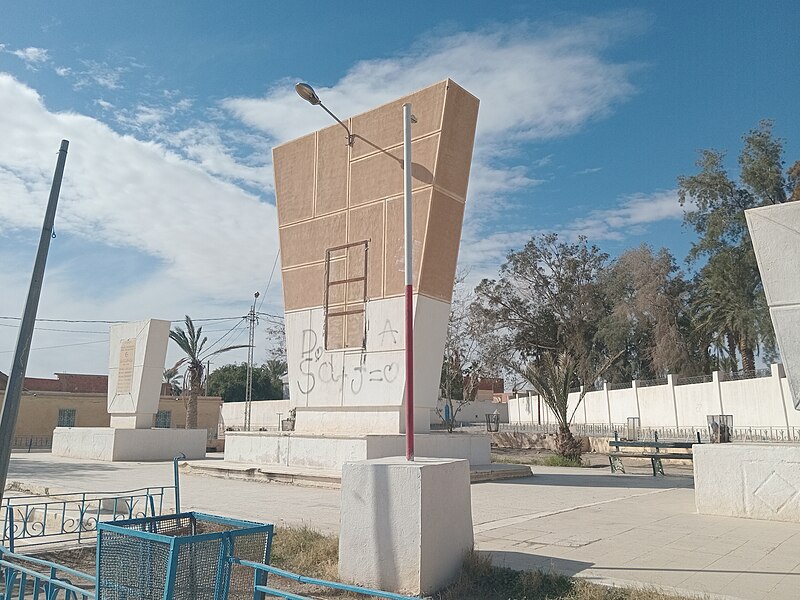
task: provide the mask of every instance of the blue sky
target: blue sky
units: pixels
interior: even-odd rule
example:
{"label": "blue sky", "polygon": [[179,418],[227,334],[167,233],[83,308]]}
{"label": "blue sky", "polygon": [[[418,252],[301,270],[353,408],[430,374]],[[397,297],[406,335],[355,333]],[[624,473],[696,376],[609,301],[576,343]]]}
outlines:
{"label": "blue sky", "polygon": [[[331,109],[344,117],[449,76],[477,95],[482,101],[460,262],[474,280],[495,273],[506,252],[540,231],[558,231],[569,237],[584,234],[612,255],[643,242],[668,247],[682,260],[693,237],[681,229],[675,177],[693,172],[698,148],[727,148],[733,171],[741,137],[762,118],[774,118],[776,135],[786,138],[786,163],[800,159],[797,56],[800,13],[792,2],[697,3],[465,2],[268,2],[8,3],[0,21],[0,275],[0,316],[20,316],[60,138],[72,141],[39,315],[46,318],[83,320],[176,319],[187,313],[196,318],[236,317],[246,313],[254,290],[264,291],[277,251],[270,147],[327,124],[326,116],[295,97],[292,86],[298,79],[312,83]],[[34,340],[28,373],[45,377],[55,371],[105,372],[108,353],[103,324],[42,324]],[[0,319],[0,370],[8,372],[16,334],[15,321]],[[236,318],[205,325],[212,340],[235,327],[225,341],[247,339]],[[261,310],[281,313],[280,280],[274,278]],[[261,333],[257,358],[265,357],[265,336]]]}

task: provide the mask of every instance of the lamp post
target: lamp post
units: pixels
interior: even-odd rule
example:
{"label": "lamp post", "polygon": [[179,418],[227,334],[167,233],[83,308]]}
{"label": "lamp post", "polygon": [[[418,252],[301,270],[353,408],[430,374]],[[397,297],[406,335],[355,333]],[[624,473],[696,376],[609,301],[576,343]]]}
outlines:
{"label": "lamp post", "polygon": [[[406,460],[414,461],[414,399],[413,376],[414,372],[413,351],[413,243],[412,216],[412,167],[411,144],[411,124],[416,121],[411,112],[411,104],[406,102],[403,106],[404,143],[403,150],[404,188],[404,272],[405,294],[405,355],[406,377],[405,385],[406,397],[405,431],[406,443]],[[347,131],[347,145],[353,146],[354,136],[346,125],[322,103],[319,97],[310,85],[301,82],[295,85],[295,89],[299,96],[315,106],[320,106]]]}
{"label": "lamp post", "polygon": [[349,128],[331,111],[324,105],[312,87],[308,84],[300,82],[295,85],[295,89],[299,96],[315,106],[320,106],[324,110],[338,123],[347,131],[347,145],[352,146],[354,142],[354,137]]}
{"label": "lamp post", "polygon": [[405,316],[406,411],[405,430],[406,434],[406,460],[414,461],[414,373],[413,352],[414,348],[413,333],[413,251],[412,174],[411,137],[411,125],[413,118],[410,103],[404,103],[403,108],[404,138],[404,159],[403,163],[404,173],[404,234]]}
{"label": "lamp post", "polygon": [[36,319],[51,238],[56,236],[53,232],[56,212],[69,144],[68,140],[62,139],[50,192],[28,294],[19,331],[16,348],[12,362],[12,368],[7,381],[5,396],[0,411],[0,502],[2,502],[8,471],[13,440],[19,409],[22,391]]}

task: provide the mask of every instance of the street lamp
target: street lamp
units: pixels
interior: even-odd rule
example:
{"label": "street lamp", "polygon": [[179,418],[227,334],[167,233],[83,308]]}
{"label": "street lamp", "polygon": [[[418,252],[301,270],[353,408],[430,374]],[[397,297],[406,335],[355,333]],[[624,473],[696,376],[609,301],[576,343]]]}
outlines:
{"label": "street lamp", "polygon": [[319,105],[322,108],[347,131],[347,145],[352,146],[354,142],[354,136],[346,125],[332,112],[324,105],[312,87],[308,83],[300,82],[295,85],[295,89],[299,96],[311,104],[315,106]]}
{"label": "street lamp", "polygon": [[[411,124],[417,121],[411,111],[411,104],[406,102],[403,106],[403,123],[404,127],[403,150],[404,190],[404,272],[405,294],[405,317],[406,413],[405,418],[406,454],[407,461],[414,461],[414,396],[413,375],[414,371],[413,354],[413,262],[412,252],[413,248],[412,231],[412,165],[411,142]],[[299,96],[314,106],[319,105],[347,131],[348,145],[353,145],[354,137],[347,126],[322,104],[321,100],[310,85],[300,82],[295,85],[295,89]]]}

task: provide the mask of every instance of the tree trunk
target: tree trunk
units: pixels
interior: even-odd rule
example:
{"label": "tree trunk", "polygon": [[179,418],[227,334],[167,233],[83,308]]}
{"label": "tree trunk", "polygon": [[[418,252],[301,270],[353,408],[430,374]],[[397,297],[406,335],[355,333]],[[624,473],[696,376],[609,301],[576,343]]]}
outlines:
{"label": "tree trunk", "polygon": [[755,363],[754,350],[748,343],[746,339],[742,338],[740,342],[739,348],[742,358],[742,367],[744,371],[755,371]]}
{"label": "tree trunk", "polygon": [[193,391],[191,391],[187,402],[186,413],[186,423],[185,425],[186,429],[197,429],[198,411],[197,403],[198,405],[197,394]]}
{"label": "tree trunk", "polygon": [[198,398],[200,394],[200,382],[199,378],[191,377],[189,398],[188,399],[186,409],[186,429],[197,429],[198,423]]}
{"label": "tree trunk", "polygon": [[575,439],[568,425],[560,425],[556,438],[556,452],[561,456],[568,459],[579,461],[581,457],[581,445],[579,441]]}
{"label": "tree trunk", "polygon": [[730,367],[732,372],[738,371],[738,363],[736,351],[737,347],[737,341],[731,332],[726,335],[728,351],[731,366]]}

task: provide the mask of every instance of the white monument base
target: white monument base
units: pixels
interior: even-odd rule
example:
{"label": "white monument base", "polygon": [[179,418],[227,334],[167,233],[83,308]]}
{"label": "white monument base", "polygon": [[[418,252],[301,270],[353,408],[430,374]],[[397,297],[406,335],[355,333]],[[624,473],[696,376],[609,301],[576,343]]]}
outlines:
{"label": "white monument base", "polygon": [[200,459],[205,457],[207,433],[205,429],[118,429],[107,427],[77,427],[69,428],[59,427],[53,431],[52,455],[74,458],[110,461],[156,461],[169,460],[182,453],[189,459]]}
{"label": "white monument base", "polygon": [[[224,460],[239,463],[262,464],[316,468],[339,471],[344,463],[402,455],[405,456],[405,436],[401,434],[353,435],[317,435],[293,432],[226,432]],[[491,461],[490,440],[489,435],[467,434],[428,433],[415,435],[415,454],[420,457],[466,459],[472,465],[489,465]]]}
{"label": "white monument base", "polygon": [[695,492],[698,513],[800,523],[800,445],[790,444],[760,444],[756,443],[740,444],[739,443],[693,445]]}
{"label": "white monument base", "polygon": [[344,581],[367,587],[416,595],[433,593],[454,580],[457,576],[466,555],[472,550],[474,542],[471,509],[469,464],[465,460],[423,459],[408,463],[403,456],[344,464],[342,473],[339,557],[339,576]]}

